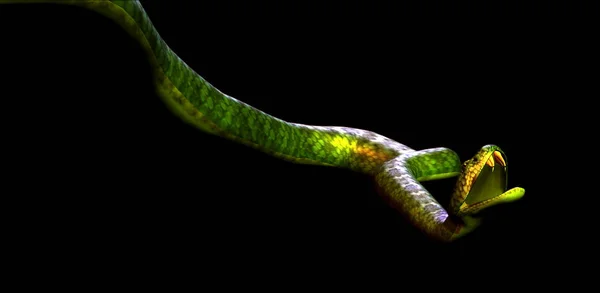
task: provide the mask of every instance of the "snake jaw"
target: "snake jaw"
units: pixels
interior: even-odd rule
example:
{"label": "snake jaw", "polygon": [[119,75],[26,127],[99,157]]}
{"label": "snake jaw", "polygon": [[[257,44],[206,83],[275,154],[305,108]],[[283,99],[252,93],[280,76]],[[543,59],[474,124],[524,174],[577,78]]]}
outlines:
{"label": "snake jaw", "polygon": [[503,202],[513,201],[520,193],[513,191],[515,190],[507,191],[507,161],[503,152],[499,147],[492,145],[486,145],[471,159],[464,163],[462,172],[457,183],[458,185],[452,201],[451,202],[451,207],[455,215],[459,216],[463,216],[476,213],[481,210],[488,207]]}

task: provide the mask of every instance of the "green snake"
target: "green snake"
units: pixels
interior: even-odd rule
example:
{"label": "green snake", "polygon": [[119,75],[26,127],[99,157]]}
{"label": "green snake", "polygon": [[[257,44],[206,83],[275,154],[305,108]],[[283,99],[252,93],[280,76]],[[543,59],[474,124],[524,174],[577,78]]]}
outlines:
{"label": "green snake", "polygon": [[[345,168],[371,176],[375,179],[380,193],[390,205],[397,209],[417,228],[431,238],[446,242],[460,238],[479,226],[480,220],[472,216],[487,207],[523,198],[525,191],[522,187],[507,188],[507,162],[505,153],[496,145],[485,145],[469,160],[462,162],[454,151],[444,147],[416,150],[371,131],[346,127],[314,126],[288,122],[268,114],[221,92],[193,70],[173,52],[159,35],[139,1],[127,0],[0,0],[0,4],[31,3],[51,3],[75,5],[97,12],[113,20],[135,38],[147,53],[152,69],[157,93],[171,111],[187,123],[205,132],[231,140],[294,163],[318,165]],[[458,176],[448,209],[443,208],[420,182],[448,178]]]}

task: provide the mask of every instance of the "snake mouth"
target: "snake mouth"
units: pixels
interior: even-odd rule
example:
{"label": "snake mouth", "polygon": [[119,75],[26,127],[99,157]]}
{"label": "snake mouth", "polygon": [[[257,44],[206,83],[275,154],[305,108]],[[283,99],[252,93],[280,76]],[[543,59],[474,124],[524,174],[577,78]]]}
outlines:
{"label": "snake mouth", "polygon": [[483,158],[483,162],[477,176],[474,181],[464,202],[463,205],[470,210],[478,210],[491,204],[507,191],[507,166],[505,156],[501,151],[495,150]]}

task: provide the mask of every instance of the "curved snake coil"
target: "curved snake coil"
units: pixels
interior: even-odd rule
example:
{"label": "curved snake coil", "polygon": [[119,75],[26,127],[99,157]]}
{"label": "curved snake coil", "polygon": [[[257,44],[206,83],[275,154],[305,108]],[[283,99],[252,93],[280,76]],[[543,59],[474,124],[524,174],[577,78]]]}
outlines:
{"label": "curved snake coil", "polygon": [[[97,12],[113,20],[137,40],[148,54],[149,61],[152,66],[157,93],[171,110],[186,122],[205,132],[232,140],[294,163],[340,167],[374,176],[380,192],[390,204],[404,214],[413,225],[432,238],[443,241],[452,241],[465,235],[478,226],[479,221],[471,216],[481,210],[495,204],[513,201],[522,197],[526,191],[518,186],[507,191],[507,174],[506,155],[497,145],[486,145],[472,158],[462,163],[455,152],[446,148],[416,150],[371,131],[345,127],[312,126],[288,122],[272,116],[221,92],[195,72],[171,50],[159,35],[139,1],[124,0],[0,0],[0,4],[33,3],[51,3],[75,5]],[[447,212],[420,183],[424,181],[447,178],[459,176]]]}

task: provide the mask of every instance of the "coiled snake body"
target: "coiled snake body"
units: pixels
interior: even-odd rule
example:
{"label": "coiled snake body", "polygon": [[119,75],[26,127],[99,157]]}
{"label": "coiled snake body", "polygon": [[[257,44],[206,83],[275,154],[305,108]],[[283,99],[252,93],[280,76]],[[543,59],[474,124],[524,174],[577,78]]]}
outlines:
{"label": "coiled snake body", "polygon": [[[507,176],[506,156],[498,146],[486,145],[472,158],[462,163],[455,152],[446,148],[415,150],[386,137],[370,131],[345,127],[312,126],[283,121],[221,92],[200,76],[175,54],[160,37],[138,0],[0,0],[0,4],[13,3],[54,3],[80,6],[100,13],[116,22],[138,41],[148,54],[148,59],[152,65],[157,93],[174,113],[186,122],[205,132],[232,140],[294,163],[321,165],[351,169],[374,177],[382,195],[416,227],[432,238],[443,241],[452,241],[468,233],[478,226],[479,221],[469,216],[483,209],[499,203],[508,202],[521,198],[526,191],[519,187],[507,190]],[[442,207],[419,182],[446,178],[458,176],[448,211]]]}

